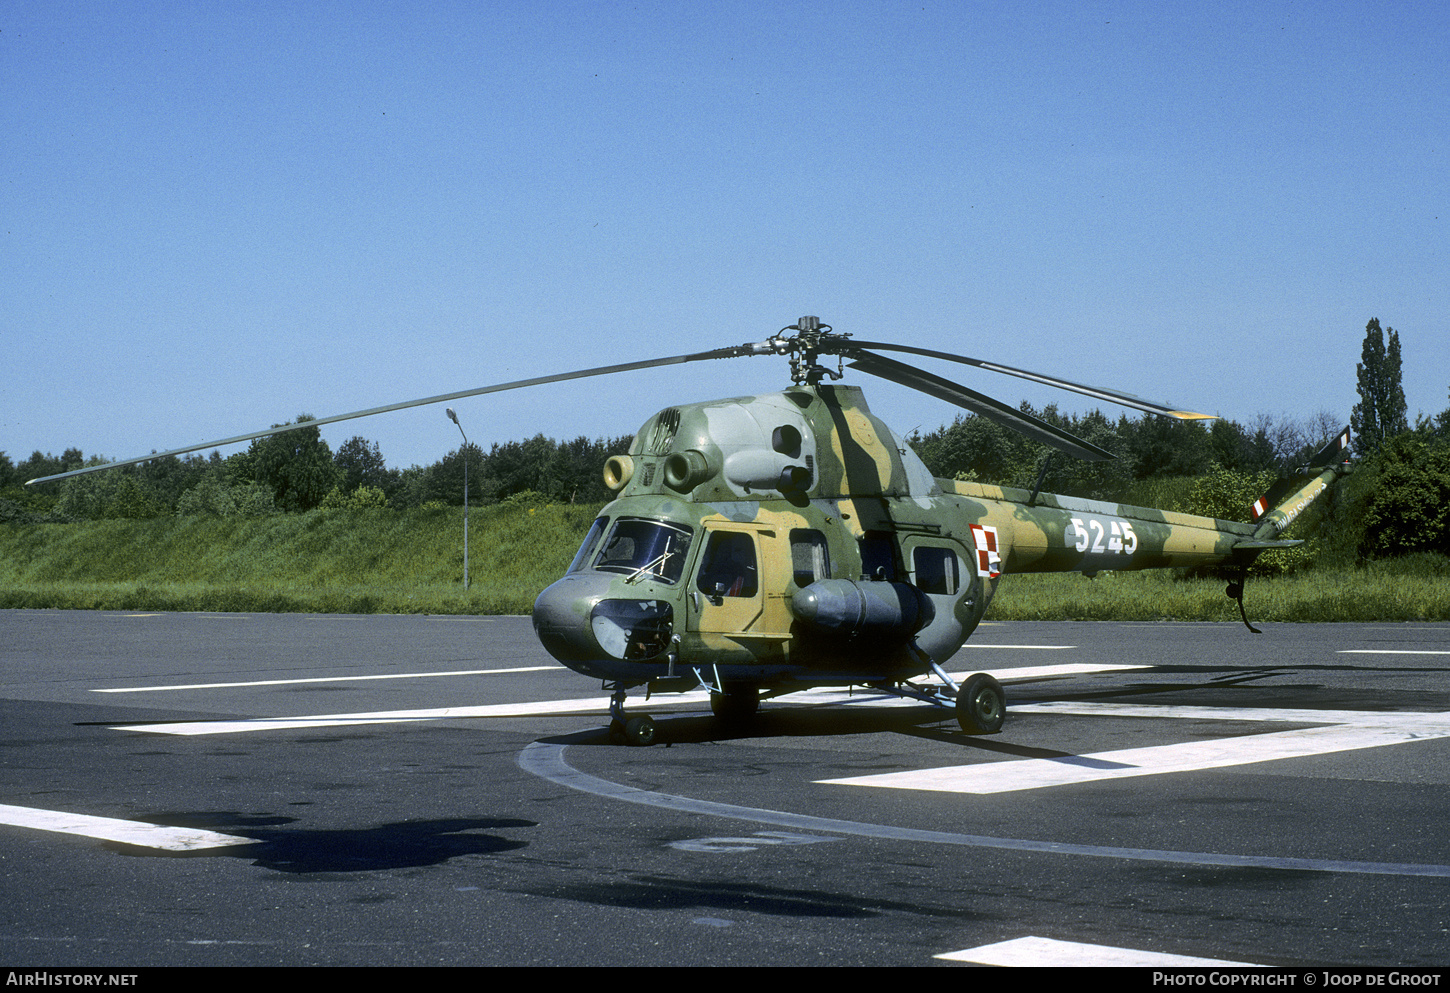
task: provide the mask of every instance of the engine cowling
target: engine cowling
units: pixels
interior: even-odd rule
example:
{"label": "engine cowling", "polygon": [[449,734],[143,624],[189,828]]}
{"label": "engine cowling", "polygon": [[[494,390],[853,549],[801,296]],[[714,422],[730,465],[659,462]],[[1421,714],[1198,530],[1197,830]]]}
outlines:
{"label": "engine cowling", "polygon": [[906,583],[878,580],[827,579],[813,583],[797,591],[791,598],[790,608],[796,619],[819,630],[841,636],[888,636],[909,637],[928,624],[934,613],[930,600],[918,588]]}

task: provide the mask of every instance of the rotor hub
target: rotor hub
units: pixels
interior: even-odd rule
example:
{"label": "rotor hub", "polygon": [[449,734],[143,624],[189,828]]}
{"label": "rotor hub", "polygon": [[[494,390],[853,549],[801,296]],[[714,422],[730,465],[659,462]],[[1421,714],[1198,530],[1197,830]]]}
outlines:
{"label": "rotor hub", "polygon": [[[818,363],[817,359],[822,354],[839,354],[839,346],[851,335],[844,333],[836,334],[829,325],[821,323],[817,316],[804,316],[794,325],[783,328],[780,334],[771,340],[777,352],[790,354],[792,382],[796,385],[818,385],[824,378],[839,379],[844,375],[839,358],[837,368],[832,370]],[[786,331],[795,331],[793,336],[785,336]]]}

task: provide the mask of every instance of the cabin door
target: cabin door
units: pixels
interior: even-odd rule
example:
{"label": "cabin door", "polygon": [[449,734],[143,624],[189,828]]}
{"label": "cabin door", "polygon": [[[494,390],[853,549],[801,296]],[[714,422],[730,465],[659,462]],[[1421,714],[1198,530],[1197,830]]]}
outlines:
{"label": "cabin door", "polygon": [[787,600],[791,578],[791,551],[774,528],[746,523],[707,523],[701,550],[691,588],[692,614],[689,625],[707,642],[723,640],[759,648],[782,646],[788,640],[791,621]]}
{"label": "cabin door", "polygon": [[974,554],[953,540],[945,537],[912,535],[902,537],[903,563],[909,574],[910,582],[926,596],[933,609],[933,616],[914,639],[916,646],[941,664],[957,650],[970,632],[962,618],[971,611],[962,609],[964,604],[980,594]]}

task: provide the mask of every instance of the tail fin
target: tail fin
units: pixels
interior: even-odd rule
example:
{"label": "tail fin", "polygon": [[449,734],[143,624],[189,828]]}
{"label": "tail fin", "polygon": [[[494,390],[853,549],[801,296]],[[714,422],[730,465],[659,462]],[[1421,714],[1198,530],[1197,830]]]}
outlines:
{"label": "tail fin", "polygon": [[[1251,510],[1251,522],[1259,525],[1253,537],[1260,542],[1276,538],[1295,518],[1327,489],[1339,475],[1347,471],[1347,463],[1342,460],[1342,454],[1349,446],[1350,432],[1348,427],[1317,452],[1297,477],[1281,480],[1255,502]],[[1306,481],[1305,473],[1313,473]]]}
{"label": "tail fin", "polygon": [[1281,480],[1254,503],[1251,512],[1251,520],[1258,525],[1252,537],[1236,541],[1233,548],[1239,556],[1240,574],[1238,579],[1229,583],[1225,591],[1226,595],[1237,602],[1245,626],[1254,633],[1260,633],[1247,619],[1243,596],[1250,563],[1263,551],[1293,547],[1304,543],[1299,539],[1283,539],[1279,536],[1303,510],[1329,489],[1338,476],[1348,471],[1348,463],[1341,460],[1341,455],[1349,445],[1350,435],[1347,426],[1338,436],[1323,447],[1295,477]]}
{"label": "tail fin", "polygon": [[1340,456],[1350,445],[1350,429],[1347,425],[1337,437],[1327,443],[1308,463],[1308,468],[1312,469],[1326,467],[1336,462],[1342,461]]}

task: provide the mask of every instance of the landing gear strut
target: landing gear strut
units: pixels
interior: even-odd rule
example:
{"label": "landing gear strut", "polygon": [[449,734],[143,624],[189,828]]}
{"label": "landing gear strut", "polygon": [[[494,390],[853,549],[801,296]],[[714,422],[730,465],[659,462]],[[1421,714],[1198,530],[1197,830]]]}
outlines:
{"label": "landing gear strut", "polygon": [[932,661],[930,668],[947,686],[919,685],[905,681],[895,684],[871,684],[875,689],[901,697],[921,700],[936,706],[953,708],[962,732],[975,735],[1000,733],[1004,723],[1006,707],[1005,693],[999,681],[989,674],[980,672],[970,675],[959,684],[936,663]]}
{"label": "landing gear strut", "polygon": [[610,703],[611,721],[609,727],[610,738],[630,745],[647,746],[654,744],[657,734],[657,725],[649,715],[630,717],[625,713],[624,706],[627,695],[627,687],[616,682],[612,687],[613,691]]}

